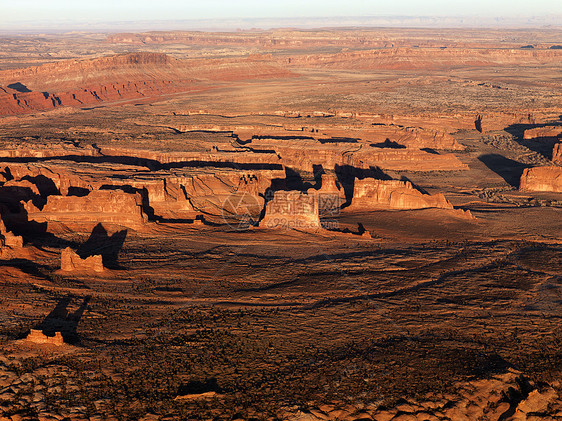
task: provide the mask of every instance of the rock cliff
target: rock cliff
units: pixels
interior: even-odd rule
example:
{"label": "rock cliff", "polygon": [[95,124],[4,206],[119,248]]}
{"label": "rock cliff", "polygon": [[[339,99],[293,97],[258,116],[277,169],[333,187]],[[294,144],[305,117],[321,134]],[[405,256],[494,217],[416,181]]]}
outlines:
{"label": "rock cliff", "polygon": [[432,208],[453,209],[453,207],[446,199],[443,194],[430,195],[422,193],[413,187],[411,183],[397,180],[379,180],[366,178],[361,180],[355,180],[354,186],[353,197],[351,204],[350,209],[415,209]]}
{"label": "rock cliff", "polygon": [[[178,92],[186,92],[203,88],[200,82],[287,77],[293,74],[277,65],[260,58],[200,60],[179,60],[165,54],[140,52],[123,54],[84,60],[67,60],[21,69],[0,71],[0,116],[51,110],[60,107],[80,107],[97,103],[155,97]],[[23,87],[18,89],[8,87],[15,85]]]}
{"label": "rock cliff", "polygon": [[82,273],[100,273],[104,272],[103,260],[101,255],[95,255],[87,257],[83,259],[75,252],[70,248],[65,248],[61,254],[61,272]]}
{"label": "rock cliff", "polygon": [[537,167],[525,169],[521,177],[520,190],[527,191],[562,192],[562,167],[554,166],[550,166],[548,167]]}
{"label": "rock cliff", "polygon": [[29,219],[37,222],[60,223],[66,226],[88,227],[92,228],[99,223],[118,225],[133,229],[141,229],[147,220],[147,218],[142,209],[142,198],[139,193],[131,194],[117,190],[99,190],[91,192],[87,195],[82,197],[76,196],[49,196],[45,205],[41,210],[34,206],[31,201],[26,203],[25,207]]}

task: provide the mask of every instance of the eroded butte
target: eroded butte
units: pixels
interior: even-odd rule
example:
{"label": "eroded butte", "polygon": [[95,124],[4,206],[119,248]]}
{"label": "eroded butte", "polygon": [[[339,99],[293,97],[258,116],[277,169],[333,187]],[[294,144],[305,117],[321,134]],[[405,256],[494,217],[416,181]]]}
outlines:
{"label": "eroded butte", "polygon": [[561,354],[562,232],[562,107],[560,30],[530,30],[286,30],[215,33],[166,32],[129,34],[77,34],[3,37],[0,41],[0,300],[0,414],[3,419],[242,419],[509,420],[562,418]]}

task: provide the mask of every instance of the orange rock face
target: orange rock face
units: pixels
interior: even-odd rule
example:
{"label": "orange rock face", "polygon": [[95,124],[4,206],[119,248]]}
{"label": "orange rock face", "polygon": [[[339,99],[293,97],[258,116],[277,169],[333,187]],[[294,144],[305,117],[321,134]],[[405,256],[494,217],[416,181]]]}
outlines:
{"label": "orange rock face", "polygon": [[25,341],[36,344],[45,344],[59,346],[65,345],[63,339],[61,332],[55,332],[55,337],[50,337],[44,334],[41,330],[35,329],[31,329],[30,334],[26,337]]}
{"label": "orange rock face", "polygon": [[3,221],[0,216],[0,257],[13,257],[19,252],[20,254],[23,247],[23,239],[21,236],[17,236],[12,233],[7,231]]}
{"label": "orange rock face", "polygon": [[545,138],[555,138],[562,137],[562,126],[546,125],[548,126],[539,127],[525,130],[524,135],[524,139]]}
{"label": "orange rock face", "polygon": [[61,223],[65,225],[94,226],[100,223],[119,225],[134,229],[141,229],[147,219],[142,209],[142,199],[139,193],[131,194],[116,190],[99,190],[82,197],[72,196],[49,196],[47,202],[42,210],[37,209],[32,203],[28,202],[25,206],[30,220],[40,222]]}
{"label": "orange rock face", "polygon": [[520,185],[520,190],[525,191],[562,192],[562,167],[554,166],[548,167],[537,167],[525,169],[522,175]]}
{"label": "orange rock face", "polygon": [[83,259],[75,252],[70,248],[66,248],[62,251],[61,258],[61,271],[65,272],[80,273],[99,273],[104,272],[103,260],[101,255],[90,256]]}
{"label": "orange rock face", "polygon": [[453,209],[453,207],[446,199],[443,194],[432,195],[424,194],[414,188],[410,182],[405,182],[397,180],[386,180],[364,179],[355,181],[353,196],[351,207],[353,209],[415,209],[432,208]]}

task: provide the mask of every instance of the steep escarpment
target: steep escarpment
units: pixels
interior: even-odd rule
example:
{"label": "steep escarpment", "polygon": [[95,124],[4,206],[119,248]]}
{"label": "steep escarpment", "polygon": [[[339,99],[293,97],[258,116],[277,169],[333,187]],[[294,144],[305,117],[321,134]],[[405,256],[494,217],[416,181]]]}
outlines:
{"label": "steep escarpment", "polygon": [[0,72],[0,115],[9,115],[40,111],[45,111],[64,106],[77,107],[105,102],[155,97],[171,93],[186,92],[196,89],[203,89],[201,83],[216,81],[288,77],[291,73],[262,58],[199,60],[179,60],[165,54],[157,53],[130,53],[85,60],[70,60],[44,64],[39,66]]}
{"label": "steep escarpment", "polygon": [[21,255],[23,247],[23,237],[15,235],[7,230],[5,225],[0,215],[0,258],[4,258],[8,257],[13,258],[19,255]]}
{"label": "steep escarpment", "polygon": [[280,59],[281,63],[298,67],[316,67],[350,69],[377,69],[400,70],[440,69],[463,67],[487,67],[497,65],[559,63],[562,53],[556,50],[537,50],[539,51],[516,49],[476,49],[458,48],[454,49],[444,48],[390,48],[384,49],[341,52],[334,54],[295,55],[285,59]]}
{"label": "steep escarpment", "polygon": [[452,209],[453,207],[446,199],[443,194],[431,195],[422,193],[414,188],[411,183],[397,180],[386,180],[365,179],[361,180],[355,180],[351,208],[356,209],[366,208],[371,209],[414,209],[433,208]]}

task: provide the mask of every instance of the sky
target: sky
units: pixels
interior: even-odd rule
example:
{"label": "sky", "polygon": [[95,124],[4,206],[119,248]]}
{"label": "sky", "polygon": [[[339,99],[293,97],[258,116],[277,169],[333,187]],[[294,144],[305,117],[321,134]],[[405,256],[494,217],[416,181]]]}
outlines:
{"label": "sky", "polygon": [[205,19],[327,17],[362,16],[472,16],[501,17],[505,18],[558,15],[562,15],[562,0],[390,0],[272,0],[102,0],[0,0],[0,29],[32,24],[37,21],[57,23],[62,22],[104,22],[154,20],[194,20]]}

